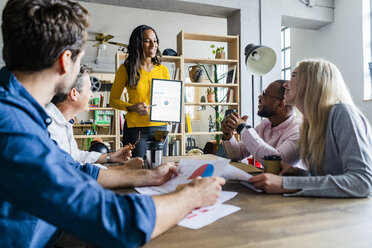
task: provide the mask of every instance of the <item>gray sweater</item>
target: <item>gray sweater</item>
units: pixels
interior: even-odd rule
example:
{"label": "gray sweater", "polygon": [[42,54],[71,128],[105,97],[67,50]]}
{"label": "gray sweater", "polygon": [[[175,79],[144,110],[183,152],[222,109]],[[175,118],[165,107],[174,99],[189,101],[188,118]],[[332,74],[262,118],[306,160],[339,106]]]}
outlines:
{"label": "gray sweater", "polygon": [[318,175],[315,164],[310,166],[310,172],[311,176],[305,177],[297,176],[293,177],[283,176],[283,187],[286,189],[302,189],[301,191],[289,195],[296,196],[342,197],[366,197],[372,194],[372,145],[371,130],[367,120],[358,109],[347,104],[335,104],[331,109],[326,130],[326,143],[323,164],[322,168],[325,175],[323,176]]}

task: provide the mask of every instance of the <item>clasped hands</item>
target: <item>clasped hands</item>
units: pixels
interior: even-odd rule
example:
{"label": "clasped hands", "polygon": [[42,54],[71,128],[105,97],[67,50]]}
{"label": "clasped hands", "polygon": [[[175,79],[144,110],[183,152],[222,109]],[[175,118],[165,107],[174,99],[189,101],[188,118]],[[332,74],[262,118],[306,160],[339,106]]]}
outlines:
{"label": "clasped hands", "polygon": [[240,116],[237,112],[234,112],[225,117],[221,124],[221,129],[223,133],[223,139],[225,140],[229,140],[232,136],[239,125],[246,122],[248,118],[249,117],[245,115],[241,117]]}

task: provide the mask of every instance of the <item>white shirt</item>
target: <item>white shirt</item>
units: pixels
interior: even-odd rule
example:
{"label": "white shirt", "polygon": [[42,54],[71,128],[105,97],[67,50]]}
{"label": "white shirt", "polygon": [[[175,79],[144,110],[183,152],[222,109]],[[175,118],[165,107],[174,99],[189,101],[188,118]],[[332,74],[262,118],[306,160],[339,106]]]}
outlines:
{"label": "white shirt", "polygon": [[52,123],[48,126],[48,130],[53,140],[56,141],[59,147],[71,155],[74,159],[82,164],[91,163],[95,163],[102,154],[98,152],[92,152],[84,151],[79,149],[75,140],[73,136],[73,119],[71,123],[66,120],[62,113],[59,110],[53,103],[48,103],[45,107],[46,112],[52,119]]}

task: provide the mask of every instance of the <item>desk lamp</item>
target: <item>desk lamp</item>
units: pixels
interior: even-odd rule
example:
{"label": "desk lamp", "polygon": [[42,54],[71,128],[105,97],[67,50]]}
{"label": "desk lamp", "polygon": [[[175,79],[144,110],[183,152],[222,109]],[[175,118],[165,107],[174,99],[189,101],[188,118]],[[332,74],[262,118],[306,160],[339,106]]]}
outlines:
{"label": "desk lamp", "polygon": [[[276,55],[273,49],[262,45],[248,44],[245,49],[245,61],[247,69],[252,75],[252,127],[256,126],[255,125],[254,120],[255,120],[254,115],[255,112],[254,107],[254,103],[255,99],[254,94],[254,75],[261,76],[271,71],[274,66],[276,62]],[[262,80],[260,83],[260,89],[262,89]]]}

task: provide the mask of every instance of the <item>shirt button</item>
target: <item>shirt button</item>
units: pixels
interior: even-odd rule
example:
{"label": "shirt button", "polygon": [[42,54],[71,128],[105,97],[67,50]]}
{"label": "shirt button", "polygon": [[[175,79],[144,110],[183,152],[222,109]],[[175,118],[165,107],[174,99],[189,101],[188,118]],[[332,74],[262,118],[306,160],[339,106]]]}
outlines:
{"label": "shirt button", "polygon": [[50,118],[46,118],[45,121],[45,123],[49,125],[50,123],[51,125],[52,119]]}

